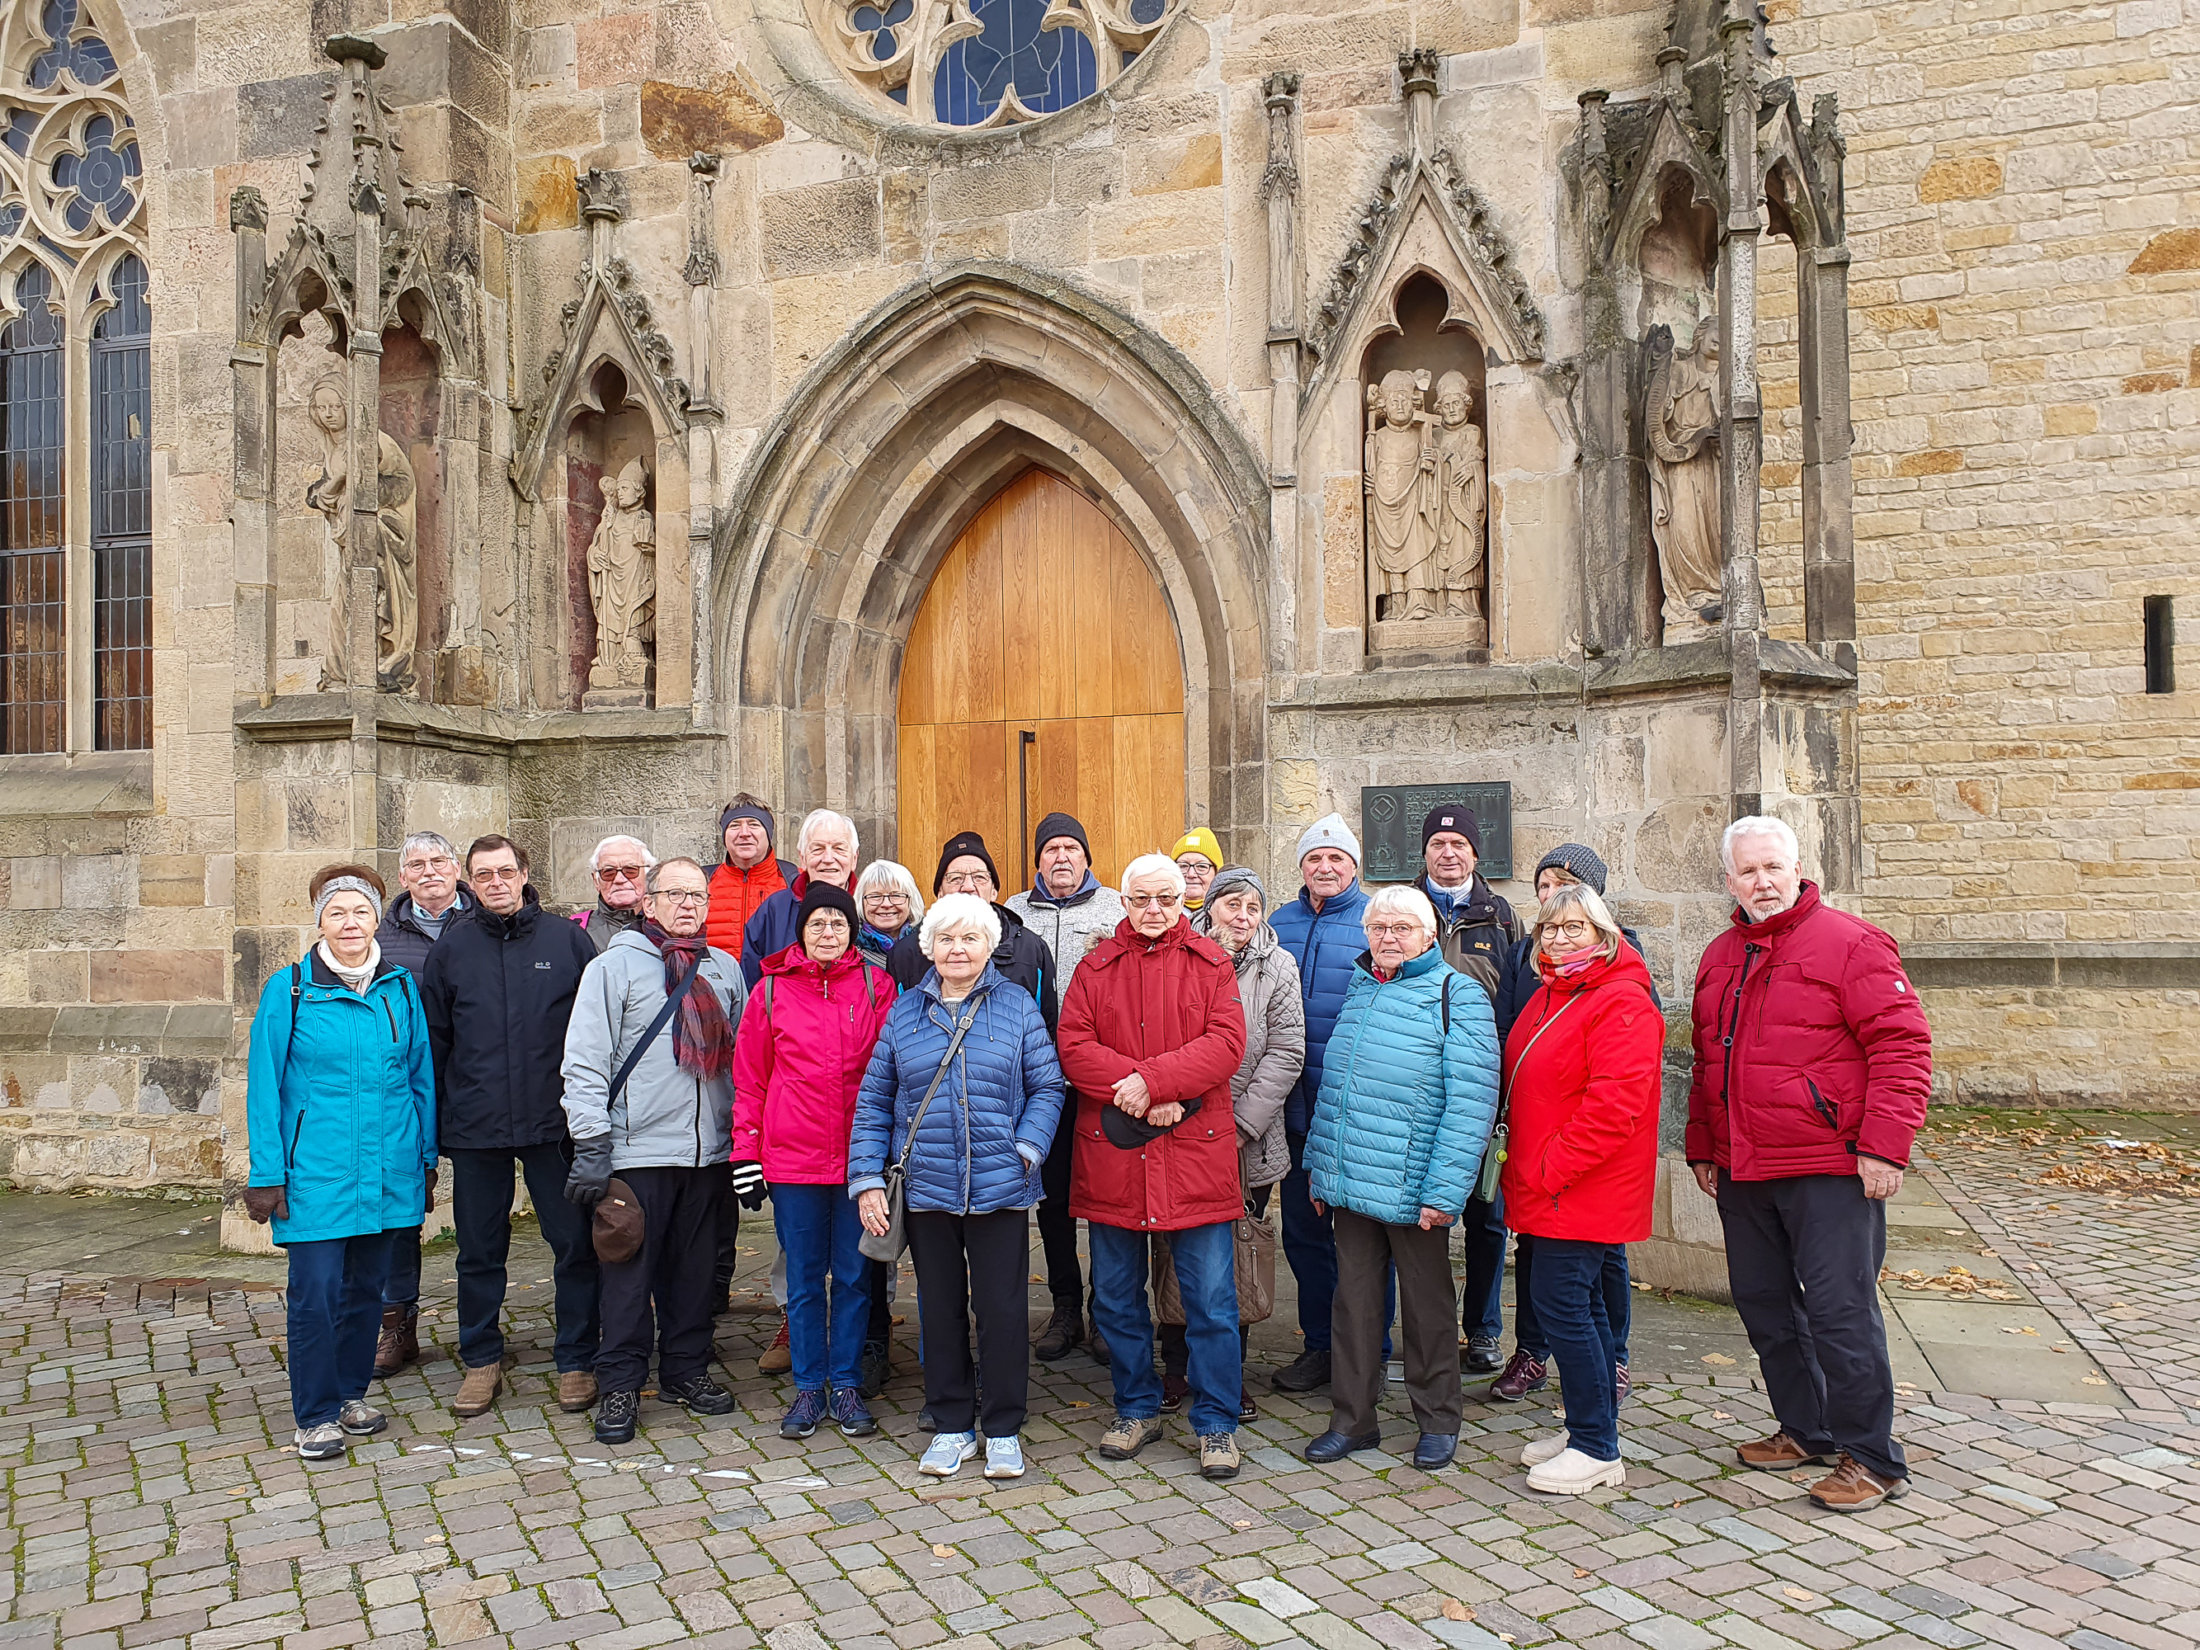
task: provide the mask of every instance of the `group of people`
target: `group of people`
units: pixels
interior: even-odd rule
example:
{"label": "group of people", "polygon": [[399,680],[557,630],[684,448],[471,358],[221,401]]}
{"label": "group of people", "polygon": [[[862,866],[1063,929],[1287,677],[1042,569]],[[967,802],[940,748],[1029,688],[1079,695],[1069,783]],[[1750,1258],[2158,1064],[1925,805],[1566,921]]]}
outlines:
{"label": "group of people", "polygon": [[[901,1247],[913,1260],[929,1440],[922,1472],[1020,1476],[1029,1365],[1087,1347],[1110,1368],[1115,1408],[1100,1454],[1135,1457],[1184,1411],[1204,1475],[1238,1472],[1247,1332],[1274,1294],[1261,1260],[1269,1202],[1279,1201],[1304,1348],[1272,1385],[1331,1394],[1330,1424],[1304,1451],[1326,1463],[1381,1444],[1377,1407],[1395,1331],[1422,1469],[1453,1461],[1463,1418],[1462,1367],[1496,1375],[1487,1397],[1514,1401],[1558,1376],[1566,1427],[1521,1451],[1531,1489],[1571,1495],[1623,1482],[1618,1413],[1629,1391],[1627,1244],[1650,1236],[1666,1022],[1642,947],[1604,903],[1605,865],[1586,845],[1559,844],[1535,868],[1536,912],[1524,922],[1483,878],[1475,816],[1445,802],[1423,822],[1423,873],[1413,884],[1363,888],[1359,842],[1334,813],[1299,839],[1299,892],[1282,906],[1202,828],[1100,884],[1082,824],[1055,812],[1033,833],[1033,887],[1008,899],[984,839],[960,832],[941,847],[928,905],[904,866],[861,862],[854,822],[814,811],[781,861],[771,810],[744,794],[723,812],[715,867],[612,836],[590,858],[597,900],[568,921],[542,911],[524,850],[497,834],[457,852],[433,832],[406,839],[395,900],[370,866],[328,866],[310,884],[317,942],[267,983],[252,1032],[248,1209],[290,1251],[289,1354],[299,1453],[324,1458],[385,1427],[367,1385],[418,1357],[419,1232],[448,1156],[458,1249],[459,1415],[486,1412],[503,1386],[501,1316],[516,1164],[555,1258],[557,1400],[611,1444],[633,1438],[654,1348],[659,1400],[716,1415],[736,1402],[710,1375],[712,1313],[726,1305],[740,1212],[772,1203],[782,1328],[760,1367],[792,1377],[782,1435],[874,1433]],[[1824,1462],[1819,1504],[1857,1511],[1907,1490],[1875,1283],[1885,1224],[1930,1087],[1930,1033],[1887,935],[1821,902],[1784,822],[1747,817],[1721,842],[1734,923],[1707,948],[1696,981],[1687,1160],[1724,1221],[1731,1276],[1781,1426],[1739,1457],[1766,1470]],[[1053,1309],[1033,1346],[1027,1305],[1028,1225],[1036,1212]],[[1515,1244],[1516,1351],[1500,1366],[1500,1286],[1508,1233]],[[1452,1226],[1465,1236],[1464,1298],[1453,1283]]]}

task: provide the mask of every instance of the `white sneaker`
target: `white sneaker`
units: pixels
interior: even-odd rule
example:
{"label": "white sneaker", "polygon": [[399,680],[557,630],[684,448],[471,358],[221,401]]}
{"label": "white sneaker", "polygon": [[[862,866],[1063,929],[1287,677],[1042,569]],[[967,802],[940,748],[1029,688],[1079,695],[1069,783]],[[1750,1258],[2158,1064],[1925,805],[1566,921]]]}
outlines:
{"label": "white sneaker", "polygon": [[1532,1468],[1555,1459],[1569,1447],[1570,1434],[1563,1429],[1547,1436],[1531,1440],[1521,1449],[1517,1458],[1521,1466]]}
{"label": "white sneaker", "polygon": [[294,1445],[300,1457],[309,1460],[321,1460],[344,1456],[346,1444],[345,1435],[338,1423],[328,1422],[309,1429],[299,1429],[294,1434]]}
{"label": "white sneaker", "polygon": [[1581,1495],[1605,1486],[1623,1486],[1625,1479],[1625,1466],[1622,1460],[1600,1461],[1568,1446],[1554,1456],[1529,1470],[1527,1480],[1529,1488],[1547,1494]]}
{"label": "white sneaker", "polygon": [[384,1415],[361,1400],[353,1400],[343,1405],[338,1424],[343,1433],[353,1436],[370,1436],[384,1430],[388,1423]]}
{"label": "white sneaker", "polygon": [[986,1459],[983,1475],[989,1479],[1006,1479],[1022,1477],[1025,1467],[1019,1436],[1010,1435],[1003,1437],[987,1437],[985,1441]]}
{"label": "white sneaker", "polygon": [[923,1474],[942,1478],[953,1476],[962,1464],[974,1458],[978,1450],[978,1439],[975,1432],[938,1433],[920,1460],[919,1471]]}

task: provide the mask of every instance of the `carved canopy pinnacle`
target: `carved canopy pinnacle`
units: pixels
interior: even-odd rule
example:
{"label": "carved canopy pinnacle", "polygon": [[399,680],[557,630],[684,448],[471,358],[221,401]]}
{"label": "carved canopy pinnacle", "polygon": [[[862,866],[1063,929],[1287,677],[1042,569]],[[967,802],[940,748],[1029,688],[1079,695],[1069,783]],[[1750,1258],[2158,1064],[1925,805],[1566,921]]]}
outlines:
{"label": "carved canopy pinnacle", "polygon": [[249,230],[265,233],[269,222],[269,211],[264,197],[259,190],[249,185],[242,185],[232,192],[229,204],[229,220],[232,231]]}
{"label": "carved canopy pinnacle", "polygon": [[624,182],[618,173],[600,168],[591,168],[576,179],[583,219],[619,221],[626,217],[628,203]]}
{"label": "carved canopy pinnacle", "polygon": [[379,71],[387,64],[387,52],[378,42],[366,36],[351,34],[339,34],[329,38],[325,44],[325,55],[332,60],[341,63],[360,61],[370,70]]}

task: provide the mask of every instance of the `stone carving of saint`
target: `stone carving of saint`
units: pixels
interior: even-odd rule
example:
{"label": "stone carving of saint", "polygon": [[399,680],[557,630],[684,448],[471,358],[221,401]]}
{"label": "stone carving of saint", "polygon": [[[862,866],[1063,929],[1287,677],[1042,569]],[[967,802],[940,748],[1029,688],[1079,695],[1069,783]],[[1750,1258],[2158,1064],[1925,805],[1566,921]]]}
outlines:
{"label": "stone carving of saint", "polygon": [[[382,692],[401,693],[413,687],[417,626],[417,493],[412,467],[394,438],[378,430],[377,491],[377,643],[376,676]],[[346,604],[350,570],[349,535],[354,523],[350,463],[349,408],[343,380],[331,374],[314,385],[309,398],[309,416],[323,437],[324,471],[307,489],[306,504],[325,515],[338,556],[338,583],[331,603],[329,648],[320,685],[324,692],[349,685],[344,653],[348,636]]]}
{"label": "stone carving of saint", "polygon": [[641,460],[631,460],[621,469],[614,483],[602,487],[604,511],[588,552],[589,589],[597,626],[597,647],[589,678],[591,689],[639,689],[647,685],[653,642],[655,583],[654,521],[645,503],[648,479]]}
{"label": "stone carving of saint", "polygon": [[1428,372],[1393,369],[1368,390],[1368,430],[1365,446],[1364,487],[1367,499],[1368,547],[1380,577],[1375,616],[1379,621],[1434,618],[1440,609],[1437,585],[1438,520],[1437,495],[1438,454],[1423,401],[1429,382]]}
{"label": "stone carving of saint", "polygon": [[1699,321],[1689,351],[1675,352],[1670,327],[1659,325],[1649,334],[1646,403],[1652,530],[1664,593],[1663,616],[1665,640],[1672,642],[1700,637],[1720,625],[1723,609],[1719,476],[1718,344],[1712,323]]}
{"label": "stone carving of saint", "polygon": [[1448,371],[1436,383],[1434,440],[1437,458],[1434,495],[1437,536],[1436,572],[1444,616],[1469,620],[1481,632],[1472,639],[1478,642],[1488,639],[1482,599],[1488,500],[1487,464],[1482,433],[1470,420],[1473,409],[1473,389],[1463,372]]}

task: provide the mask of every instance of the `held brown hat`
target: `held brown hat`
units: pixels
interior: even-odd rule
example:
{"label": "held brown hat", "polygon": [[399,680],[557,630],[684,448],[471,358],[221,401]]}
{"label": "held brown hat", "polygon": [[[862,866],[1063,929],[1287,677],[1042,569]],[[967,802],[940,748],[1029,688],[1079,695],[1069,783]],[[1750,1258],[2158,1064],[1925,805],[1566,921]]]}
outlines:
{"label": "held brown hat", "polygon": [[593,1243],[598,1260],[605,1264],[618,1264],[631,1260],[639,1253],[644,1237],[644,1219],[642,1207],[629,1186],[623,1179],[614,1177],[610,1182],[605,1196],[596,1204],[592,1220]]}

